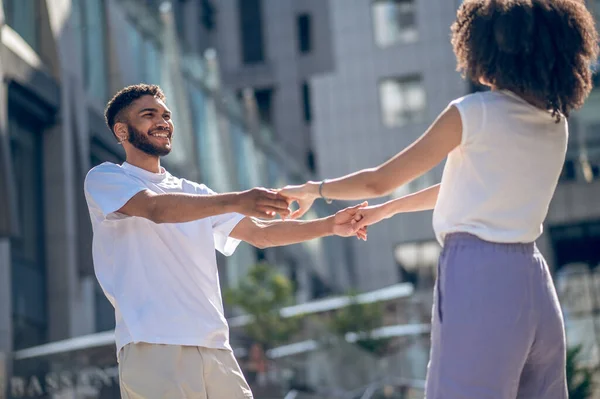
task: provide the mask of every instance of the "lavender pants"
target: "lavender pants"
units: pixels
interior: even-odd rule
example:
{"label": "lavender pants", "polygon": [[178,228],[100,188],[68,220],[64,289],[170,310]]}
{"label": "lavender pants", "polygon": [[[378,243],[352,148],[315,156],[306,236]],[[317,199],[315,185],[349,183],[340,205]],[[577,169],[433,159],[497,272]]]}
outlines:
{"label": "lavender pants", "polygon": [[565,367],[566,348],[563,319],[555,288],[545,260],[534,244],[503,244],[487,242],[467,233],[455,233],[447,236],[440,259],[433,306],[430,361],[427,374],[426,399],[567,399]]}

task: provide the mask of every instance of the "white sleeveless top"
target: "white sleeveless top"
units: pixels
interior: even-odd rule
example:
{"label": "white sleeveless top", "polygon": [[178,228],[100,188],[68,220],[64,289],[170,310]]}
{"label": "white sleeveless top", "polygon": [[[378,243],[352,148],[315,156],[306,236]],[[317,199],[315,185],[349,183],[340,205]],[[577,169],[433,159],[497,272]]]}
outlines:
{"label": "white sleeveless top", "polygon": [[449,154],[443,174],[439,196],[434,210],[433,223],[438,241],[443,245],[445,235],[452,232],[466,232],[488,241],[506,243],[533,242],[542,234],[544,221],[564,163],[568,137],[568,125],[565,117],[558,124],[549,112],[536,108],[512,92],[502,90],[471,94],[451,102],[460,112],[463,128],[461,144]]}

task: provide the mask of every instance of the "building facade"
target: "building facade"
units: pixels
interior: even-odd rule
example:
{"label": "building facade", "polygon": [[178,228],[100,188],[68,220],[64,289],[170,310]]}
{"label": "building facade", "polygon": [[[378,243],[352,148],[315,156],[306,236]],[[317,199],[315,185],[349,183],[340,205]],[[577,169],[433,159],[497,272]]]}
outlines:
{"label": "building facade", "polygon": [[[27,352],[50,342],[85,339],[91,334],[110,332],[114,326],[114,312],[96,283],[91,256],[91,229],[83,192],[83,179],[90,168],[105,161],[122,162],[125,154],[103,122],[103,112],[106,101],[125,85],[142,82],[160,84],[166,94],[177,127],[172,153],[164,159],[164,166],[173,174],[203,182],[217,191],[236,191],[258,186],[277,187],[311,178],[310,171],[274,140],[273,128],[262,123],[254,94],[230,92],[221,86],[218,53],[188,48],[181,37],[186,28],[180,24],[175,2],[126,0],[6,0],[1,2],[0,91],[0,301],[0,392],[8,392],[9,397],[33,397],[49,394],[48,389],[67,389],[69,378],[45,381],[43,377],[59,366],[114,362],[113,348],[84,351],[81,359],[71,362],[14,361],[27,358]],[[334,237],[262,252],[243,244],[232,258],[219,258],[222,286],[234,287],[253,263],[266,260],[294,280],[298,303],[347,289],[352,263],[346,241]],[[336,210],[317,208],[312,217]],[[23,378],[23,373],[36,376],[35,383]]]}
{"label": "building facade", "polygon": [[194,2],[189,1],[178,3],[175,9],[180,21],[194,19],[201,24],[190,24],[187,31],[182,29],[182,39],[187,47],[201,49],[212,47],[219,53],[223,85],[238,93],[251,88],[256,98],[257,108],[263,120],[273,128],[273,138],[292,154],[297,162],[313,172],[316,167],[311,132],[312,114],[310,77],[333,69],[333,51],[330,40],[330,14],[328,1],[312,0],[203,0]]}

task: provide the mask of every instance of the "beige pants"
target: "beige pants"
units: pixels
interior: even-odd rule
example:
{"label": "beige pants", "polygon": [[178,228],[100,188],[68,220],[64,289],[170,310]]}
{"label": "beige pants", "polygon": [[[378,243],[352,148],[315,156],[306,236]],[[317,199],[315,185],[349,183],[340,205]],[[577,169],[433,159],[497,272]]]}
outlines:
{"label": "beige pants", "polygon": [[119,372],[121,395],[123,399],[152,399],[156,398],[175,399],[232,399],[253,398],[252,393],[231,351],[190,346],[164,345],[139,343],[126,345],[119,354]]}

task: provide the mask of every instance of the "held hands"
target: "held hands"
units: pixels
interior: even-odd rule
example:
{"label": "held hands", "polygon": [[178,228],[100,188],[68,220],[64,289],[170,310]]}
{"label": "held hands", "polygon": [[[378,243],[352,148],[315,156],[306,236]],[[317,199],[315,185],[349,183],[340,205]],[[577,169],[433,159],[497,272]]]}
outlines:
{"label": "held hands", "polygon": [[366,229],[370,225],[377,223],[382,220],[388,217],[385,209],[383,205],[376,205],[372,206],[367,206],[357,209],[352,221],[351,220],[351,225],[357,230]]}
{"label": "held hands", "polygon": [[289,208],[289,200],[274,190],[262,188],[255,188],[238,193],[236,197],[236,211],[246,216],[250,216],[254,217],[272,219],[277,213],[284,219],[289,216],[291,212]]}
{"label": "held hands", "polygon": [[367,240],[367,227],[357,227],[355,219],[358,217],[360,210],[365,208],[368,204],[366,201],[361,204],[347,208],[336,213],[333,217],[333,233],[342,237],[348,237],[356,235],[358,239]]}
{"label": "held hands", "polygon": [[300,185],[289,185],[278,191],[282,196],[287,198],[292,202],[297,202],[299,208],[291,214],[290,218],[296,219],[301,217],[310,209],[316,198],[318,198],[318,187],[315,186],[315,183],[310,182]]}

